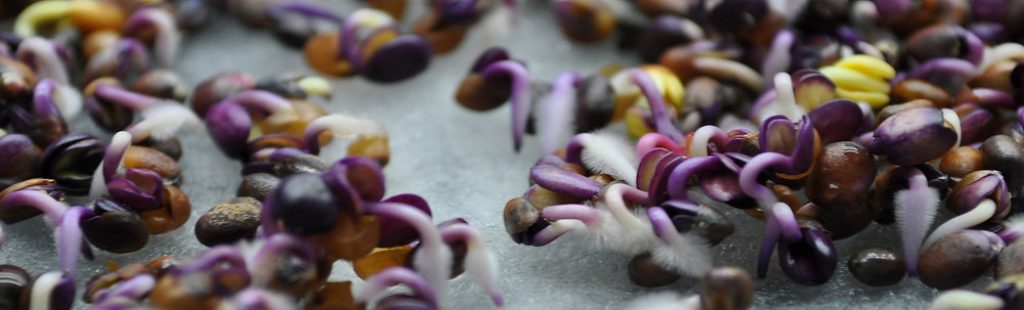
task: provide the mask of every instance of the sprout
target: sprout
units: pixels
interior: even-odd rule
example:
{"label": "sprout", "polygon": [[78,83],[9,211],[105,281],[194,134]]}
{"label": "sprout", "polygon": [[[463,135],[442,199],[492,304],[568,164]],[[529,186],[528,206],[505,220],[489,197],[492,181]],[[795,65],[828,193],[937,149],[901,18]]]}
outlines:
{"label": "sprout", "polygon": [[909,188],[896,193],[894,202],[896,215],[896,220],[901,233],[901,239],[903,244],[905,260],[907,264],[907,271],[910,276],[915,276],[917,272],[918,260],[922,247],[922,243],[933,221],[938,206],[941,201],[938,191],[928,186],[928,180],[922,172],[915,168],[910,168],[906,175]]}
{"label": "sprout", "polygon": [[[20,60],[35,64],[36,71],[40,77],[52,79],[61,84],[69,84],[69,79],[66,65],[58,54],[56,45],[45,39],[38,37],[29,37],[20,44],[17,51],[17,55]],[[33,60],[31,62],[27,61],[29,59]]]}
{"label": "sprout", "polygon": [[538,103],[537,120],[536,125],[541,141],[543,154],[552,154],[561,146],[568,142],[573,137],[573,131],[574,111],[576,107],[576,86],[582,82],[578,74],[570,72],[560,74],[552,87],[551,91],[541,98]]}
{"label": "sprout", "polygon": [[177,29],[177,23],[172,15],[160,8],[144,8],[134,12],[124,23],[124,30],[126,34],[139,36],[151,26],[155,34],[155,46],[154,50],[157,59],[161,66],[169,68],[174,66],[176,55],[178,51],[181,39],[181,35]]}
{"label": "sprout", "polygon": [[611,134],[601,133],[590,134],[584,133],[573,137],[566,149],[566,162],[583,166],[594,172],[608,174],[635,186],[637,160],[628,143],[621,138]]}
{"label": "sprout", "polygon": [[964,290],[950,290],[941,293],[934,299],[928,310],[955,310],[964,309],[989,310],[1004,309],[1004,301],[997,297],[985,294],[977,293]]}

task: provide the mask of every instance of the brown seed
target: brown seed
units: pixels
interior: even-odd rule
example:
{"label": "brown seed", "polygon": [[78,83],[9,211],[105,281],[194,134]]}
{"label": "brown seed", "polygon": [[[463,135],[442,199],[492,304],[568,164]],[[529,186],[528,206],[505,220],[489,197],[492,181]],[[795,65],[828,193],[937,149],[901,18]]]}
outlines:
{"label": "brown seed", "polygon": [[517,242],[522,242],[528,230],[540,220],[540,211],[535,208],[525,199],[518,197],[508,201],[503,211],[505,228],[507,233]]}
{"label": "brown seed", "polygon": [[132,85],[131,90],[143,94],[150,96],[178,101],[184,101],[188,95],[189,90],[187,84],[179,74],[171,70],[163,69],[155,69],[147,72],[136,79]]}
{"label": "brown seed", "polygon": [[140,143],[140,145],[152,148],[168,156],[176,161],[180,159],[182,155],[182,149],[180,141],[177,137],[173,137],[157,140],[152,137]]}
{"label": "brown seed", "polygon": [[165,233],[184,225],[190,216],[191,206],[189,199],[181,190],[172,185],[164,185],[163,205],[160,209],[142,212],[140,215],[146,224],[147,228],[151,234],[160,234]]}
{"label": "brown seed", "polygon": [[[0,209],[0,221],[6,224],[14,224],[34,217],[43,213],[39,209],[30,206],[9,204]],[[0,192],[0,201],[3,201],[6,195],[21,190],[44,189],[52,189],[56,188],[56,181],[52,179],[33,178],[19,182],[7,187]],[[63,200],[63,194],[59,191],[54,191],[51,195],[57,194],[57,200]]]}
{"label": "brown seed", "polygon": [[354,73],[352,65],[349,61],[339,58],[339,52],[340,44],[338,43],[339,35],[333,32],[329,33],[319,34],[307,40],[304,51],[306,61],[313,69],[322,74],[337,77],[350,75]]}
{"label": "brown seed", "polygon": [[801,208],[804,204],[800,201],[800,197],[789,187],[785,185],[772,183],[769,187],[775,195],[781,202],[785,203],[792,209],[797,210]]}
{"label": "brown seed", "polygon": [[956,288],[968,284],[983,275],[989,268],[1003,246],[1002,241],[994,234],[987,231],[965,230],[942,237],[922,252],[918,266],[918,274],[921,281],[928,286],[942,290]]}
{"label": "brown seed", "polygon": [[875,178],[876,170],[876,163],[873,155],[868,152],[865,147],[855,142],[847,141],[841,141],[828,144],[823,149],[811,174],[806,183],[806,193],[809,199],[825,209],[834,204],[844,203],[849,204],[862,201],[865,194]]}
{"label": "brown seed", "polygon": [[124,154],[124,164],[126,168],[147,169],[157,173],[166,180],[174,182],[180,178],[181,168],[177,162],[169,156],[153,148],[138,146],[130,146]]}
{"label": "brown seed", "polygon": [[700,282],[699,287],[701,303],[703,309],[732,309],[739,310],[749,308],[752,302],[754,288],[752,279],[744,270],[734,267],[719,267],[711,270],[703,276]]}
{"label": "brown seed", "polygon": [[87,303],[91,303],[96,294],[101,290],[109,288],[122,281],[130,279],[140,274],[149,273],[149,271],[144,264],[135,263],[133,264],[129,264],[119,268],[117,270],[93,276],[86,284],[86,290],[83,294],[83,300]]}
{"label": "brown seed", "polygon": [[379,222],[376,216],[347,214],[343,212],[339,217],[336,224],[329,231],[319,234],[310,237],[311,241],[325,251],[327,256],[332,259],[342,259],[350,261],[360,258],[371,252],[379,240]]}
{"label": "brown seed", "polygon": [[167,272],[177,268],[181,264],[176,259],[172,257],[167,255],[163,255],[153,259],[146,264],[146,268],[157,277],[161,277]]}
{"label": "brown seed", "polygon": [[463,39],[468,29],[467,25],[459,25],[441,24],[440,15],[436,10],[431,10],[425,14],[413,25],[412,32],[426,38],[435,53],[442,54],[449,52],[459,46]]}
{"label": "brown seed", "polygon": [[471,73],[464,78],[457,89],[455,96],[455,100],[464,107],[476,111],[487,111],[498,107],[505,103],[511,96],[511,81],[507,79],[487,79],[477,73]]}
{"label": "brown seed", "polygon": [[210,247],[221,244],[230,244],[245,239],[252,238],[260,224],[260,211],[261,205],[260,201],[250,197],[236,197],[223,202],[212,208],[198,219],[195,228],[195,233],[200,243]]}
{"label": "brown seed", "polygon": [[860,251],[849,259],[848,263],[848,267],[851,273],[862,283],[872,286],[886,286],[895,284],[901,281],[906,272],[905,262],[902,257],[887,249],[875,248],[870,248]]}
{"label": "brown seed", "polygon": [[275,190],[281,182],[281,179],[273,175],[266,173],[255,173],[244,176],[242,181],[236,193],[237,196],[242,197],[251,197],[258,201],[261,201]]}
{"label": "brown seed", "polygon": [[555,10],[559,17],[557,20],[563,32],[571,39],[580,42],[595,42],[606,38],[612,34],[615,29],[616,23],[611,11],[603,2],[591,0],[571,0],[567,2],[554,2]]}
{"label": "brown seed", "polygon": [[218,298],[214,296],[212,280],[208,274],[200,273],[190,273],[183,276],[188,278],[181,279],[177,276],[165,276],[160,278],[151,292],[149,296],[150,305],[157,309],[175,309],[210,310],[217,309],[220,302]]}
{"label": "brown seed", "polygon": [[642,287],[648,287],[650,288],[663,286],[671,284],[679,280],[681,276],[658,265],[654,261],[650,253],[643,253],[632,258],[627,267],[629,279],[635,284]]}
{"label": "brown seed", "polygon": [[533,185],[528,190],[523,197],[529,201],[533,206],[539,210],[541,210],[548,206],[561,204],[576,203],[580,201],[580,199],[575,197],[552,191],[537,185]]}
{"label": "brown seed", "polygon": [[1014,59],[1016,60],[1004,61],[993,64],[987,68],[985,72],[971,80],[968,84],[972,87],[979,88],[989,88],[1011,93],[1013,93],[1014,89],[1010,77],[1013,70],[1019,61],[1024,59]]}
{"label": "brown seed", "polygon": [[953,97],[941,88],[922,80],[912,79],[908,79],[897,84],[892,91],[893,95],[904,100],[926,99],[935,104],[935,106],[942,108],[950,107],[953,103]]}
{"label": "brown seed", "polygon": [[968,146],[960,146],[949,151],[942,157],[939,169],[942,172],[951,176],[961,178],[972,172],[982,169],[982,152],[976,148]]}
{"label": "brown seed", "polygon": [[307,124],[317,118],[329,114],[321,107],[306,100],[291,100],[292,106],[295,110],[297,118],[287,118],[282,121],[282,118],[269,117],[265,118],[258,116],[255,121],[260,127],[262,133],[267,134],[277,133],[289,135],[300,139],[303,138],[304,132]]}
{"label": "brown seed", "polygon": [[409,255],[412,251],[412,246],[405,245],[401,246],[388,248],[378,248],[368,255],[355,260],[353,263],[353,268],[355,272],[361,279],[365,280],[382,271],[388,268],[405,266],[408,262]]}
{"label": "brown seed", "polygon": [[85,59],[89,59],[97,53],[107,48],[116,44],[121,37],[118,32],[110,30],[93,31],[85,36],[82,47]]}
{"label": "brown seed", "polygon": [[382,166],[386,166],[390,159],[390,150],[388,142],[388,137],[385,135],[361,135],[349,144],[347,152],[348,156],[355,156],[366,157],[375,160]]}

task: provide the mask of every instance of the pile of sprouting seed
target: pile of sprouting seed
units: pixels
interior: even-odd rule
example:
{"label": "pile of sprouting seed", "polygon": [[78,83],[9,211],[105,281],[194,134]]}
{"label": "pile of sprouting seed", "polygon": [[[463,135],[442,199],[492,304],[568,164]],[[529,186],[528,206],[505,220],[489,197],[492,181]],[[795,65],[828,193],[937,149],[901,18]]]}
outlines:
{"label": "pile of sprouting seed", "polygon": [[[455,92],[455,101],[472,110],[487,110],[511,103],[513,145],[518,151],[526,133],[536,133],[544,154],[530,170],[530,186],[522,196],[511,199],[504,208],[505,228],[514,242],[542,247],[569,233],[597,247],[634,256],[627,270],[632,281],[641,286],[664,286],[683,276],[700,277],[715,265],[708,249],[734,233],[734,223],[715,208],[734,207],[765,223],[763,232],[762,241],[756,268],[758,278],[766,277],[774,252],[781,271],[792,281],[808,286],[828,283],[843,259],[856,279],[870,286],[894,285],[902,281],[918,281],[943,291],[961,287],[995,270],[995,280],[983,294],[952,290],[936,299],[936,308],[1018,309],[1023,304],[1024,226],[1020,213],[1024,183],[1024,46],[1017,43],[1023,36],[1024,1],[881,1],[637,1],[640,10],[611,0],[553,0],[556,17],[569,38],[582,41],[603,39],[620,23],[630,25],[649,17],[641,52],[650,64],[624,69],[611,67],[596,74],[563,73],[550,83],[531,79],[526,60],[515,60],[500,47],[483,52]],[[849,257],[839,257],[832,242],[878,227],[870,224],[899,226],[900,244],[878,244]],[[631,141],[602,127],[623,121]],[[716,206],[700,203],[699,195],[717,202]]]}
{"label": "pile of sprouting seed", "polygon": [[[212,1],[166,1],[48,0],[0,3],[0,16],[16,15],[12,31],[0,33],[0,166],[0,221],[9,225],[42,215],[55,232],[59,267],[34,277],[15,265],[0,265],[0,309],[70,309],[76,305],[76,291],[91,308],[224,309],[363,309],[439,308],[446,294],[447,280],[467,271],[499,307],[504,302],[498,289],[496,261],[477,230],[460,218],[434,224],[428,202],[413,193],[386,197],[382,168],[390,159],[387,130],[377,122],[341,114],[331,114],[312,101],[315,96],[331,97],[329,82],[315,76],[280,74],[257,80],[246,73],[230,72],[210,77],[191,90],[173,68],[184,32],[199,30],[217,13]],[[247,21],[268,24],[286,43],[319,35],[321,20],[337,22],[332,45],[307,47],[306,51],[319,57],[309,63],[350,67],[331,75],[361,74],[374,81],[391,82],[411,77],[426,68],[432,50],[424,37],[398,36],[394,22],[381,11],[362,9],[344,20],[302,1],[237,1],[216,3]],[[129,264],[92,277],[85,287],[76,287],[75,275],[79,255],[92,260],[94,248],[116,254],[134,252],[146,246],[150,236],[182,227],[192,213],[189,199],[177,186],[182,182],[205,182],[184,177],[177,162],[184,150],[175,135],[183,126],[200,129],[204,127],[224,154],[245,164],[236,195],[204,213],[194,228],[198,241],[212,248],[188,260],[161,256],[146,264]],[[424,35],[445,27],[466,28],[487,12],[490,4],[460,8],[457,16],[434,17],[440,28],[426,27]],[[67,126],[83,109],[99,127],[113,133],[108,142],[88,134],[71,132]],[[329,279],[336,261],[349,261],[364,284]],[[390,290],[395,286],[406,286],[410,292]]]}

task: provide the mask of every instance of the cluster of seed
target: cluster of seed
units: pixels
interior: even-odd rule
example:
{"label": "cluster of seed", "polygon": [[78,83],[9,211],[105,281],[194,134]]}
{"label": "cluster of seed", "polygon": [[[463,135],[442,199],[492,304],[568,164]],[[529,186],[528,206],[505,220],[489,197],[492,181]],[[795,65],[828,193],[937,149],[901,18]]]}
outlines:
{"label": "cluster of seed", "polygon": [[[733,233],[730,221],[707,203],[737,208],[766,223],[756,271],[763,278],[776,250],[781,270],[796,283],[821,286],[833,276],[840,258],[832,242],[872,229],[871,223],[898,225],[902,244],[880,244],[849,257],[850,272],[861,282],[874,286],[894,285],[907,276],[939,289],[959,288],[979,278],[993,266],[1005,271],[1023,263],[1012,252],[1023,227],[1016,218],[1024,177],[1024,109],[1020,109],[1023,47],[1012,41],[1024,35],[1012,20],[1020,17],[1014,1],[813,1],[785,4],[762,1],[727,1],[673,5],[666,1],[638,1],[635,12],[615,1],[553,1],[555,15],[567,37],[581,42],[608,38],[616,23],[629,24],[636,15],[654,15],[645,31],[659,44],[656,49],[639,42],[642,58],[653,63],[629,69],[609,67],[585,80],[573,72],[562,73],[551,83],[531,79],[524,61],[513,60],[501,49],[484,52],[455,92],[456,101],[469,109],[482,110],[512,103],[514,145],[518,151],[526,133],[536,132],[545,155],[530,170],[530,187],[523,196],[512,199],[504,209],[506,229],[516,243],[544,246],[566,233],[578,233],[598,247],[635,256],[627,268],[636,285],[657,286],[673,283],[680,275],[699,276],[713,266],[707,248]],[[1017,271],[1001,272],[985,300],[999,302],[995,308],[1013,308],[1020,303]],[[600,129],[622,119],[635,144],[622,140],[615,128]],[[950,306],[962,293],[936,299],[936,307]]]}

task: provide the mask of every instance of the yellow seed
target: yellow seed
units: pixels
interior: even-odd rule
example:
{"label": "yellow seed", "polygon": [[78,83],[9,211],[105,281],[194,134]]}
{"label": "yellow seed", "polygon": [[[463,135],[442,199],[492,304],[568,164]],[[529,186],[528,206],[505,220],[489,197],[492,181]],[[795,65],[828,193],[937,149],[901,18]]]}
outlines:
{"label": "yellow seed", "polygon": [[70,7],[68,1],[52,0],[47,0],[34,3],[26,8],[18,16],[15,22],[14,29],[14,33],[23,38],[31,37],[36,35],[36,28],[42,24],[55,22],[66,17]]}
{"label": "yellow seed", "polygon": [[634,138],[638,138],[652,131],[652,129],[648,127],[644,119],[644,115],[643,111],[647,109],[636,106],[634,106],[626,111],[625,118],[626,127],[629,134]]}
{"label": "yellow seed", "polygon": [[76,27],[86,33],[98,30],[116,30],[121,27],[125,19],[125,13],[116,5],[108,2],[85,0],[69,2],[68,16]]}
{"label": "yellow seed", "polygon": [[323,78],[318,76],[310,76],[301,79],[298,83],[299,87],[308,95],[313,96],[319,96],[330,97],[332,90],[331,86],[329,82]]}
{"label": "yellow seed", "polygon": [[643,67],[643,70],[651,76],[660,92],[667,103],[673,105],[677,111],[683,111],[683,99],[685,95],[685,87],[678,77],[666,68],[659,65],[648,65]]}
{"label": "yellow seed", "polygon": [[892,79],[895,75],[895,69],[890,65],[884,61],[875,57],[864,55],[853,55],[843,58],[834,65],[837,66],[847,68],[869,76],[876,79]]}
{"label": "yellow seed", "polygon": [[819,69],[819,71],[835,83],[840,89],[863,91],[888,94],[891,88],[884,80],[874,79],[869,76],[845,67],[831,66]]}
{"label": "yellow seed", "polygon": [[839,97],[851,100],[857,102],[866,102],[874,109],[878,109],[885,106],[889,103],[889,98],[887,94],[848,90],[837,88],[835,94]]}

